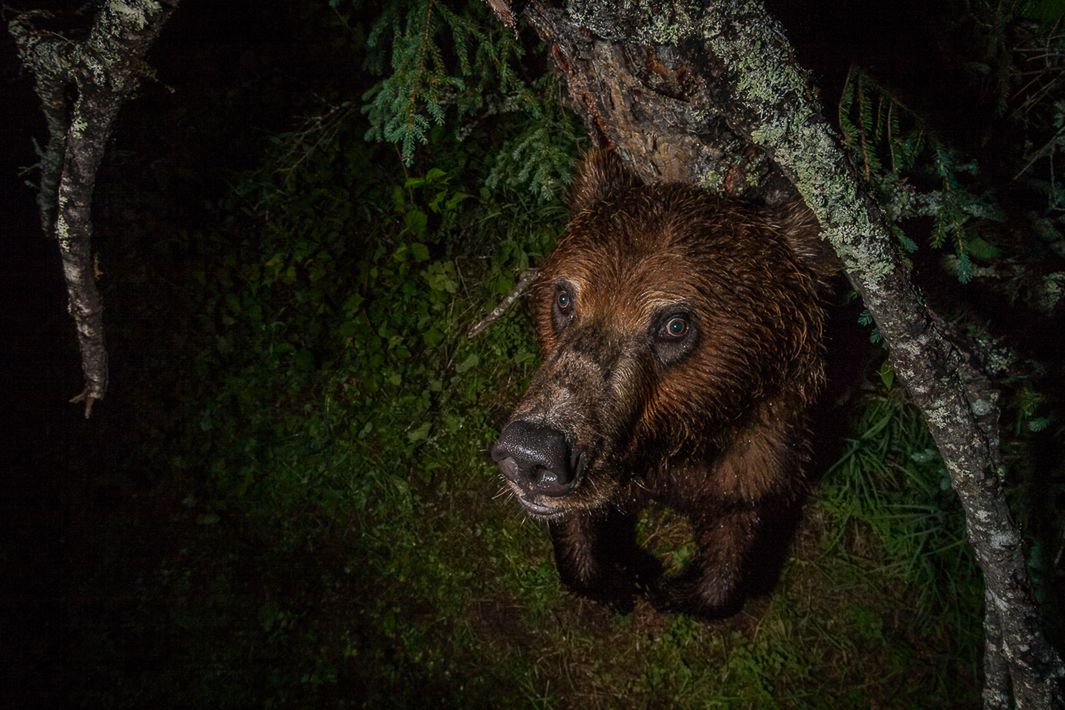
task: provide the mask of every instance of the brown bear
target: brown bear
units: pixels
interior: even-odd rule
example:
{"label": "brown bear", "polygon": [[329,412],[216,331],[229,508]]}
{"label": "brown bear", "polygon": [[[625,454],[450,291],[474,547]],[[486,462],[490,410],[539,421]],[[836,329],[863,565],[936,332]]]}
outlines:
{"label": "brown bear", "polygon": [[[763,575],[762,557],[781,557],[788,541],[773,532],[782,521],[793,521],[807,489],[803,470],[810,450],[809,411],[823,384],[822,303],[827,274],[814,263],[818,257],[817,226],[803,209],[780,215],[683,185],[640,185],[610,152],[596,151],[585,158],[574,179],[570,224],[538,276],[532,293],[542,364],[491,451],[516,499],[530,516],[548,522],[561,579],[570,589],[628,611],[641,590],[657,608],[713,617],[735,613]],[[689,518],[698,552],[679,575],[664,576],[656,559],[636,546],[635,517],[648,500],[671,507]]]}

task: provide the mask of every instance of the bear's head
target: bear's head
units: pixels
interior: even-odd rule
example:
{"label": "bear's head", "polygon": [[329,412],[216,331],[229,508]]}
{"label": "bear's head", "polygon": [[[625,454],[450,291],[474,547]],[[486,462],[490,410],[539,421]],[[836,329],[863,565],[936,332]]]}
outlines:
{"label": "bear's head", "polygon": [[530,515],[551,519],[612,504],[624,506],[625,488],[653,470],[711,460],[757,409],[784,391],[813,394],[820,377],[821,317],[816,279],[789,242],[787,222],[737,202],[717,199],[698,189],[681,185],[643,186],[624,170],[613,154],[599,150],[586,158],[575,177],[569,227],[540,271],[533,291],[535,319],[543,362],[491,451],[511,490]]}

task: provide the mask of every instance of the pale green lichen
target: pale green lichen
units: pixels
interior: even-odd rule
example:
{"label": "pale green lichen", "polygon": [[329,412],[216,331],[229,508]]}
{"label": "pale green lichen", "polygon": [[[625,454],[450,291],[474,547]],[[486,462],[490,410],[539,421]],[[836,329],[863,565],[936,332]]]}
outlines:
{"label": "pale green lichen", "polygon": [[1018,541],[1015,533],[1011,530],[998,530],[991,534],[991,546],[999,550],[1008,549],[1012,549],[1018,545]]}
{"label": "pale green lichen", "polygon": [[894,272],[894,265],[875,244],[870,244],[862,228],[854,224],[842,224],[837,226],[831,226],[823,230],[822,236],[829,241],[842,259],[847,272],[865,277],[873,287]]}
{"label": "pale green lichen", "polygon": [[[940,430],[951,427],[954,422],[954,417],[951,409],[948,407],[946,402],[940,399],[922,409],[929,428],[933,433]],[[948,468],[957,468],[958,464],[954,459],[949,457],[944,461]]]}
{"label": "pale green lichen", "polygon": [[161,8],[157,2],[129,2],[125,0],[110,0],[107,7],[122,22],[139,30],[145,28],[149,23],[151,15],[157,13]]}
{"label": "pale green lichen", "polygon": [[680,4],[675,4],[672,8],[674,12],[664,12],[660,3],[645,1],[637,3],[639,14],[646,18],[639,26],[643,40],[655,44],[675,46],[696,35],[696,27],[685,7]]}
{"label": "pale green lichen", "polygon": [[652,15],[648,32],[657,44],[676,46],[691,35],[690,28],[681,23],[677,22],[666,13],[660,12]]}
{"label": "pale green lichen", "polygon": [[697,182],[700,187],[715,192],[720,191],[724,183],[725,177],[722,173],[716,170],[710,169],[700,175]]}
{"label": "pale green lichen", "polygon": [[1038,308],[1045,313],[1051,313],[1060,303],[1065,292],[1065,272],[1056,272],[1044,276],[1037,292],[1035,300]]}
{"label": "pale green lichen", "polygon": [[751,188],[758,188],[760,184],[760,178],[762,159],[758,158],[750,164],[744,174],[744,180],[746,185]]}
{"label": "pale green lichen", "polygon": [[769,147],[774,146],[780,142],[787,134],[787,126],[785,122],[781,121],[769,121],[754,128],[751,132],[751,138],[754,143]]}
{"label": "pale green lichen", "polygon": [[991,373],[996,374],[1004,373],[1013,366],[1017,359],[1017,355],[1007,347],[995,345],[988,347],[986,367]]}

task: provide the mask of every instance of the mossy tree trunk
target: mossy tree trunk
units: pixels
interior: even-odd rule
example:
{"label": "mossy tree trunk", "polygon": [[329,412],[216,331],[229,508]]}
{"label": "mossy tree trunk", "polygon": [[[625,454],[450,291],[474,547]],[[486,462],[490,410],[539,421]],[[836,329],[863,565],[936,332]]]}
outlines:
{"label": "mossy tree trunk", "polygon": [[562,7],[540,1],[514,6],[504,0],[488,0],[501,20],[512,25],[516,14],[524,17],[548,44],[554,64],[567,80],[570,96],[597,144],[612,146],[645,181],[681,181],[736,195],[757,196],[773,204],[798,193],[817,216],[824,237],[834,248],[889,347],[891,364],[925,417],[965,510],[968,536],[985,578],[985,707],[1057,708],[1065,669],[1042,632],[1039,612],[1028,582],[1022,543],[1003,496],[998,430],[998,398],[977,356],[926,304],[892,235],[891,225],[847,155],[835,130],[826,120],[808,75],[798,66],[784,30],[757,0],[616,3],[608,0],[570,0]]}
{"label": "mossy tree trunk", "polygon": [[90,416],[93,403],[105,397],[109,377],[100,298],[92,256],[91,202],[97,171],[119,109],[147,68],[141,60],[180,0],[107,0],[98,12],[87,39],[77,42],[37,27],[39,21],[51,18],[46,12],[28,12],[14,16],[8,27],[16,42],[23,65],[35,75],[35,87],[48,125],[49,139],[40,156],[39,208],[43,232],[57,240],[69,297],[69,310],[75,322],[86,387],[70,401],[84,403],[85,417]]}

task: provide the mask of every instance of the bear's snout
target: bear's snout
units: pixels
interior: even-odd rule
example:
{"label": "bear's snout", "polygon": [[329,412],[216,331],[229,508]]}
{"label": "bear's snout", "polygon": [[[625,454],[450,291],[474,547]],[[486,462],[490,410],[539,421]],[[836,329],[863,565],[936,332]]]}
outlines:
{"label": "bear's snout", "polygon": [[498,463],[505,476],[523,492],[554,497],[564,496],[577,486],[583,467],[583,457],[571,448],[564,434],[558,430],[530,422],[519,420],[507,425],[490,452],[493,460]]}

